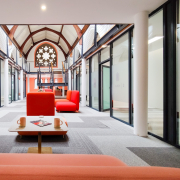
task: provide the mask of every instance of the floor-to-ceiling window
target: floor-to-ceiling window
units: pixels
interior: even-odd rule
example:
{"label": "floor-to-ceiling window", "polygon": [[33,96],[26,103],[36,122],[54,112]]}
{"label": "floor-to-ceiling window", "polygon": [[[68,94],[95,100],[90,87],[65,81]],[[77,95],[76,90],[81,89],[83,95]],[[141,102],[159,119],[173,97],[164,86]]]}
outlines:
{"label": "floor-to-ceiling window", "polygon": [[73,80],[74,80],[73,85],[73,90],[76,90],[76,67],[73,72],[74,73]]}
{"label": "floor-to-ceiling window", "polygon": [[13,100],[11,101],[15,101],[15,70],[12,66],[11,80],[11,90],[12,94],[10,95],[12,95],[11,99]]}
{"label": "floor-to-ceiling window", "polygon": [[18,99],[18,95],[19,91],[18,86],[18,70],[15,70],[15,98],[16,102]]}
{"label": "floor-to-ceiling window", "polygon": [[161,137],[163,137],[163,10],[160,10],[159,12],[149,18],[148,37],[148,131],[152,133]]}
{"label": "floor-to-ceiling window", "polygon": [[4,104],[4,61],[2,60],[0,60],[1,72],[1,80],[0,78],[1,85],[0,83],[1,89],[1,95],[0,93],[1,99],[1,106],[5,105]]}
{"label": "floor-to-ceiling window", "polygon": [[11,74],[12,68],[9,64],[8,67],[8,91],[9,97],[8,95],[9,99],[9,103],[13,102],[12,101],[11,89],[12,91],[11,87],[12,88],[11,86],[12,84],[11,79]]}
{"label": "floor-to-ceiling window", "polygon": [[98,78],[98,66],[99,68],[98,54],[97,54],[93,56],[91,62],[91,92],[92,108],[99,110],[99,102],[98,91],[99,93],[98,87],[99,83]]}
{"label": "floor-to-ceiling window", "polygon": [[89,106],[89,60],[90,59],[86,60],[86,105]]}
{"label": "floor-to-ceiling window", "polygon": [[126,121],[124,122],[129,122],[129,87],[128,82],[129,84],[128,75],[128,49],[128,33],[127,33],[121,37],[113,43],[112,58],[112,116],[121,120]]}

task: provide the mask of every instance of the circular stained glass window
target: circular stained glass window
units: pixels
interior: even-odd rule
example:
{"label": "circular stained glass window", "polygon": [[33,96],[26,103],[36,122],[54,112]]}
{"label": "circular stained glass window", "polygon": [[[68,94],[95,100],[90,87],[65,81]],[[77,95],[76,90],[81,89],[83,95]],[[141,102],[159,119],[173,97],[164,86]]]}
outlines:
{"label": "circular stained glass window", "polygon": [[35,53],[35,67],[39,67],[39,63],[40,65],[40,67],[48,67],[52,62],[53,67],[57,67],[57,53],[54,47],[51,45],[47,43],[44,43],[38,47]]}

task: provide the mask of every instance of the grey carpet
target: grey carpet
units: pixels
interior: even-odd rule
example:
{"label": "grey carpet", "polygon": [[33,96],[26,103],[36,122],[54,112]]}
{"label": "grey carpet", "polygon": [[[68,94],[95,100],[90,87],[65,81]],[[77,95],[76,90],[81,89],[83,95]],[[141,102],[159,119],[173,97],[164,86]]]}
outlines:
{"label": "grey carpet", "polygon": [[180,150],[174,147],[163,147],[165,148],[159,147],[129,147],[128,149],[134,153],[150,165],[153,166],[170,167],[176,167],[180,168]]}
{"label": "grey carpet", "polygon": [[22,115],[20,116],[24,116],[27,114],[24,112],[10,112],[8,113],[4,116],[0,118],[0,122],[10,122],[15,118],[17,118],[15,117]]}

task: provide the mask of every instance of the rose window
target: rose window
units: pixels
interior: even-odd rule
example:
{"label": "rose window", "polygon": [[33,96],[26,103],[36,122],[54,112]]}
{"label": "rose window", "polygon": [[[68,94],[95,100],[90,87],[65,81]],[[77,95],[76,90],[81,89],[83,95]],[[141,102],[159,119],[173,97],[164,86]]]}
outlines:
{"label": "rose window", "polygon": [[35,67],[39,67],[39,63],[40,65],[40,67],[48,67],[52,63],[55,68],[57,65],[57,53],[54,47],[51,45],[47,43],[45,43],[40,46],[38,48],[35,53]]}

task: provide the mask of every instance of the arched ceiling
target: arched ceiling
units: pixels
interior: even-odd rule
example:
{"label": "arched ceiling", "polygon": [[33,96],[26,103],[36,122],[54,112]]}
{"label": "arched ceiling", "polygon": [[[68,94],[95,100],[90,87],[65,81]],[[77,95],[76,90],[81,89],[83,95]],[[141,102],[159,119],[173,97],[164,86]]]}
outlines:
{"label": "arched ceiling", "polygon": [[[39,43],[44,41],[48,41],[55,44],[60,48],[63,53],[65,58],[67,57],[67,56],[75,46],[80,38],[83,34],[88,29],[89,25],[37,25],[7,25],[9,26],[3,25],[2,27],[17,46],[21,53],[27,58],[27,57],[29,53],[35,45]],[[78,42],[81,43],[81,41]]]}

